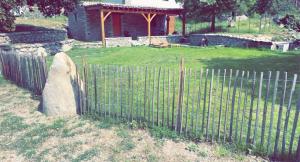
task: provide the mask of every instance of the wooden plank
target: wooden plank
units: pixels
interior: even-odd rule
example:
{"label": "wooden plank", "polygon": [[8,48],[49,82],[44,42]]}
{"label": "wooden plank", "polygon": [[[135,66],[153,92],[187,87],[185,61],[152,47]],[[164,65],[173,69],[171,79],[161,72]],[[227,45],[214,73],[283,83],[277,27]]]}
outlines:
{"label": "wooden plank", "polygon": [[224,121],[224,131],[223,142],[227,141],[226,140],[227,128],[227,118],[229,106],[230,95],[231,87],[232,71],[232,69],[230,69],[230,74],[228,84],[228,89],[226,103],[226,107]]}
{"label": "wooden plank", "polygon": [[[292,130],[290,141],[289,150],[289,156],[293,155],[292,154],[293,145],[295,136],[295,133],[296,131],[299,118],[300,108],[300,99],[298,99],[298,100],[295,113],[293,125]],[[300,159],[300,152],[298,152],[299,154],[298,153],[299,157],[299,161]],[[300,142],[298,147],[300,148]]]}
{"label": "wooden plank", "polygon": [[[241,104],[242,96],[243,86],[245,71],[242,71],[242,74],[240,84],[238,98],[238,104],[236,118],[235,134],[235,140],[234,140],[237,144],[238,142],[238,132],[239,128],[240,116],[240,112]],[[241,126],[242,128],[242,125]]]}
{"label": "wooden plank", "polygon": [[287,84],[287,72],[284,73],[284,77],[283,86],[282,95],[279,108],[278,117],[276,133],[276,135],[274,149],[274,156],[277,157],[278,157],[278,148],[280,135],[281,129],[281,121],[283,109],[283,107],[285,103],[286,92]]}
{"label": "wooden plank", "polygon": [[235,104],[236,98],[236,91],[238,83],[239,70],[236,71],[236,72],[234,84],[232,99],[231,110],[230,125],[229,137],[229,141],[232,142],[233,127],[234,115]]}
{"label": "wooden plank", "polygon": [[264,144],[265,131],[266,123],[267,110],[268,104],[269,94],[270,88],[271,76],[272,74],[270,70],[268,76],[268,81],[266,87],[266,91],[264,105],[263,116],[262,123],[261,138],[261,146],[265,145]]}
{"label": "wooden plank", "polygon": [[208,137],[209,135],[210,119],[210,117],[211,113],[210,115],[211,110],[212,100],[213,87],[214,77],[214,69],[212,69],[211,76],[210,84],[209,97],[208,109],[207,114],[206,129],[206,140],[207,140],[210,138]]}
{"label": "wooden plank", "polygon": [[250,109],[249,113],[248,126],[247,135],[246,142],[247,144],[252,143],[250,140],[251,132],[252,122],[252,118],[253,108],[255,96],[255,91],[256,77],[256,73],[255,71],[253,75],[252,86],[251,98],[250,105]]}
{"label": "wooden plank", "polygon": [[271,109],[270,120],[270,124],[268,134],[267,150],[268,154],[270,152],[269,148],[270,150],[271,141],[273,126],[274,116],[275,104],[277,96],[278,87],[278,83],[280,72],[278,71],[276,72],[276,76],[275,80],[273,93],[272,104]]}
{"label": "wooden plank", "polygon": [[216,83],[216,89],[215,91],[214,102],[212,116],[212,133],[211,140],[212,144],[214,142],[215,134],[215,117],[216,111],[217,101],[219,90],[218,92],[219,88],[220,73],[220,69],[219,68],[217,74],[216,78],[217,76]]}
{"label": "wooden plank", "polygon": [[290,92],[288,104],[286,114],[284,128],[283,132],[282,145],[282,153],[284,156],[286,149],[286,138],[289,120],[290,120],[290,114],[292,101],[295,90],[296,83],[297,79],[297,74],[294,74],[294,76],[291,90]]}
{"label": "wooden plank", "polygon": [[197,137],[198,132],[199,128],[198,130],[199,117],[201,102],[201,93],[202,81],[203,69],[200,70],[200,75],[198,89],[198,96],[197,103],[196,118],[195,131],[197,133],[195,133]]}
{"label": "wooden plank", "polygon": [[160,107],[159,109],[160,105],[160,83],[161,71],[161,67],[160,67],[158,72],[157,87],[157,102],[156,109],[157,109],[156,116],[156,124],[158,127],[159,123],[159,111]]}
{"label": "wooden plank", "polygon": [[218,129],[217,133],[218,132],[217,134],[218,138],[218,142],[220,142],[220,135],[221,137],[220,133],[221,135],[220,129],[221,131],[221,121],[222,117],[223,103],[222,105],[223,101],[224,87],[226,79],[226,72],[227,72],[225,68],[224,71],[222,85],[221,91],[220,102],[219,112],[218,123]]}
{"label": "wooden plank", "polygon": [[190,91],[190,85],[191,73],[191,69],[189,69],[188,78],[187,97],[186,101],[185,116],[185,134],[187,137],[188,129],[188,116],[189,112],[188,114],[189,109],[189,105]]}
{"label": "wooden plank", "polygon": [[259,119],[259,115],[260,103],[262,95],[262,91],[263,77],[264,73],[262,71],[260,75],[259,89],[256,109],[256,113],[255,124],[254,128],[253,141],[254,146],[256,143],[256,138],[258,126]]}

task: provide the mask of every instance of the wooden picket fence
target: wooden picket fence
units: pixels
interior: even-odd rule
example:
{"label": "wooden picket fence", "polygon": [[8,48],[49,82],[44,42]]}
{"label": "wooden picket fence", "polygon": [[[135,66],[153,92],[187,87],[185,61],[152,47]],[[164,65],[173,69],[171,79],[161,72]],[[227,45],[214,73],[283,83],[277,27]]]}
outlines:
{"label": "wooden picket fence", "polygon": [[83,84],[84,95],[79,98],[80,102],[80,115],[86,115],[87,114],[113,118],[147,123],[148,127],[164,127],[175,131],[179,134],[194,139],[202,139],[212,142],[236,144],[244,149],[250,149],[259,154],[271,156],[278,159],[282,157],[295,158],[296,152],[299,159],[300,153],[299,143],[300,128],[298,119],[300,110],[300,101],[297,106],[298,98],[300,94],[300,87],[297,74],[291,75],[286,72],[275,72],[259,73],[246,71],[220,70],[209,69],[203,70],[184,69],[183,62],[179,69],[159,68],[151,67],[147,66],[143,67],[125,67],[109,65],[104,66],[96,65],[85,65],[78,67]]}
{"label": "wooden picket fence", "polygon": [[18,85],[19,86],[30,90],[36,94],[37,95],[41,95],[46,82],[48,70],[47,69],[46,59],[44,57],[35,55],[36,54],[18,54],[12,49],[8,47],[0,49],[0,62],[2,75],[3,75],[5,79],[12,81]]}

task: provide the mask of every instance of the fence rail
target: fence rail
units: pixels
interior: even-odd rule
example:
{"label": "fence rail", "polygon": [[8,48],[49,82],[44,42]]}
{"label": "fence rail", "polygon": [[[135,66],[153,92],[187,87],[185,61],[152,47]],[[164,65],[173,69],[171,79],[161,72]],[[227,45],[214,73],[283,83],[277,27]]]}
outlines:
{"label": "fence rail", "polygon": [[41,95],[46,82],[47,74],[48,73],[47,69],[46,60],[44,57],[36,55],[30,54],[32,55],[21,55],[16,53],[16,52],[9,48],[5,49],[0,49],[0,62],[1,68],[0,68],[5,79],[10,80],[14,82],[19,86],[30,90],[36,94],[37,95]]}
{"label": "fence rail", "polygon": [[147,123],[149,127],[165,127],[175,131],[179,134],[189,137],[203,139],[207,141],[237,144],[243,148],[252,148],[257,154],[270,155],[276,158],[284,156],[291,157],[297,153],[298,139],[300,134],[299,119],[300,104],[296,105],[300,90],[297,74],[290,77],[287,72],[250,73],[249,71],[217,70],[212,69],[200,70],[185,69],[183,65],[178,69],[148,67],[138,67],[103,66],[95,65],[83,65],[81,73],[85,95],[80,97],[81,102],[81,114],[92,114],[105,117],[126,119],[130,121],[134,120]]}

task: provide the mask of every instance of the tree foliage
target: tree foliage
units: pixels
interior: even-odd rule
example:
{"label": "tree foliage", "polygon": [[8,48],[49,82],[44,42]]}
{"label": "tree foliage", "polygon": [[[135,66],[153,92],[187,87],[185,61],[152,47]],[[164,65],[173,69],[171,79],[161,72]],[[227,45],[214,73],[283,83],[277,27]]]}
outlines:
{"label": "tree foliage", "polygon": [[1,0],[0,3],[0,31],[3,31],[10,32],[15,30],[15,25],[14,20],[15,22],[15,16],[12,10],[22,7],[26,5],[31,6],[37,6],[39,10],[43,15],[47,16],[51,16],[58,15],[63,13],[65,14],[68,12],[72,11],[75,7],[79,0],[28,0]]}

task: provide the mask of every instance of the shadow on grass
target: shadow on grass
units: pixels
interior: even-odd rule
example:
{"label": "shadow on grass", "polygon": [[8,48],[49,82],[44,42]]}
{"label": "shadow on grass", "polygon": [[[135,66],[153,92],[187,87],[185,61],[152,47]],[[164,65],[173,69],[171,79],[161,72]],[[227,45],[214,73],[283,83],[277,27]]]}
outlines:
{"label": "shadow on grass", "polygon": [[253,71],[262,72],[273,71],[288,72],[289,75],[294,74],[300,74],[300,55],[288,54],[278,54],[278,55],[256,58],[237,59],[231,58],[214,58],[207,60],[209,59],[198,59],[200,62],[206,65],[208,69],[219,69],[223,70],[224,69],[243,70],[252,72]]}

